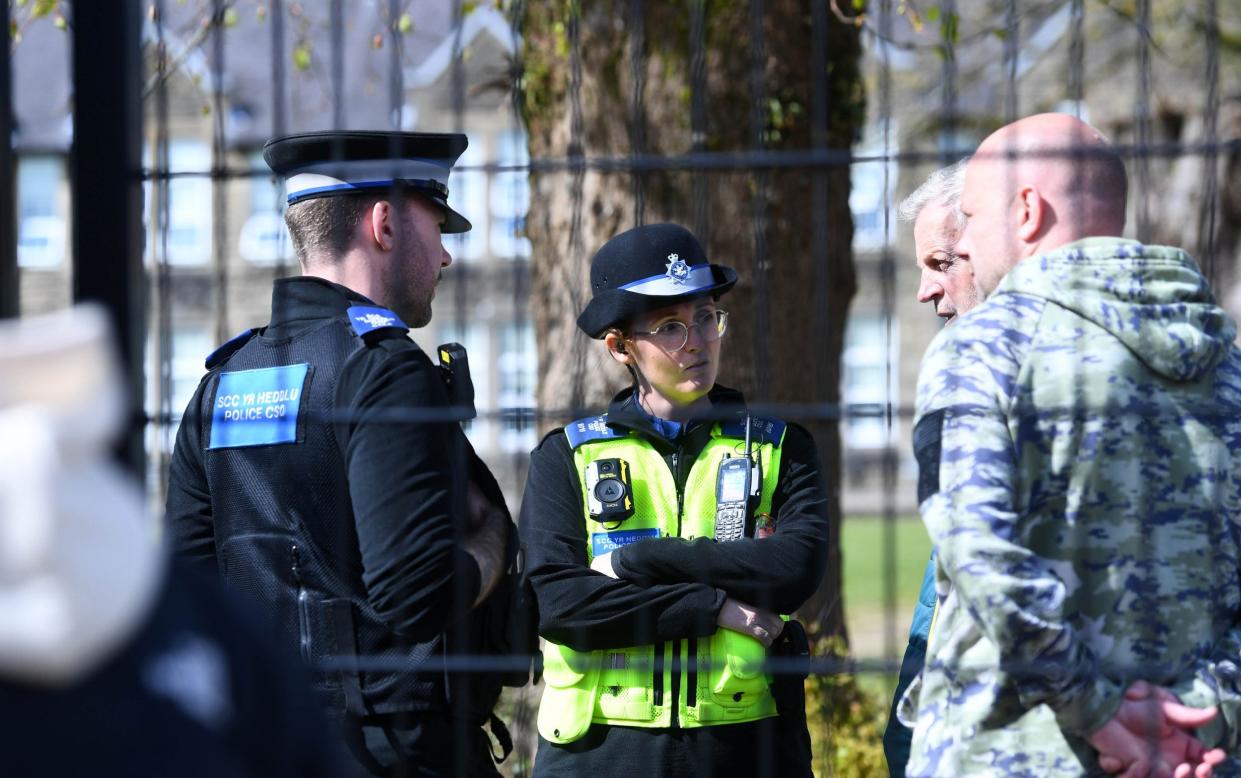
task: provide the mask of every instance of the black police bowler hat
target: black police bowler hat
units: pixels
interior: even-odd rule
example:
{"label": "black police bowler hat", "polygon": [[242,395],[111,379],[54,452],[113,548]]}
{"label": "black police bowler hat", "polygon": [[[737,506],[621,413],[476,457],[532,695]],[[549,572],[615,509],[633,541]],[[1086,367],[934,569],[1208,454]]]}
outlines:
{"label": "black police bowler hat", "polygon": [[736,284],[738,274],[731,268],[709,263],[699,242],[689,230],[678,225],[665,223],[639,226],[615,236],[602,246],[592,259],[590,275],[592,298],[577,320],[578,326],[592,338],[601,338],[607,329],[623,324],[639,314],[702,296],[724,294]]}
{"label": "black police bowler hat", "polygon": [[468,144],[467,136],[459,133],[422,133],[367,131],[324,131],[283,136],[271,139],[264,145],[263,156],[270,168],[285,179],[289,205],[309,199],[345,194],[399,189],[417,192],[444,210],[446,218],[442,231],[448,234],[471,230],[471,223],[448,205],[448,180],[451,169]]}

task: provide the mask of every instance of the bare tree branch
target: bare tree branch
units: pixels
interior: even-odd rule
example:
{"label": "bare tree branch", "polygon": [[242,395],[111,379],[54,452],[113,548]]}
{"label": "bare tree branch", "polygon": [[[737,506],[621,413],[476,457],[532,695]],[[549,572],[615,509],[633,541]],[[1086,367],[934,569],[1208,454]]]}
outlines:
{"label": "bare tree branch", "polygon": [[[218,26],[223,26],[226,13],[234,4],[235,0],[226,0],[214,13],[203,19],[195,31],[175,57],[160,62],[152,76],[144,87],[142,96],[144,100],[151,96],[157,88],[182,66],[187,58],[202,45],[214,28]],[[160,52],[162,58],[167,52]]]}

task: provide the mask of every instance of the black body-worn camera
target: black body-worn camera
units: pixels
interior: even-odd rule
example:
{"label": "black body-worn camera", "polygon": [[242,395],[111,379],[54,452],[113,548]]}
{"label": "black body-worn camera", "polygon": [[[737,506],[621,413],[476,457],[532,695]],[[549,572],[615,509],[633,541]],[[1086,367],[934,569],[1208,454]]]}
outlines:
{"label": "black body-worn camera", "polygon": [[440,345],[437,349],[441,374],[451,403],[460,420],[472,419],[476,417],[474,390],[466,350],[461,344],[453,342]]}
{"label": "black body-worn camera", "polygon": [[633,494],[628,463],[624,460],[615,458],[597,460],[588,464],[585,471],[588,507],[591,518],[605,524],[618,523],[632,516],[634,512]]}

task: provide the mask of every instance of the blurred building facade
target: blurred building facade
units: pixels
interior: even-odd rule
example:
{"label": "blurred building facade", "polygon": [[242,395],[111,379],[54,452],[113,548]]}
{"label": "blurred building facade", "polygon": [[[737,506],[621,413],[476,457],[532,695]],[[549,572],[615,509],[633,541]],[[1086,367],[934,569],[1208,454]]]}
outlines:
{"label": "blurred building facade", "polygon": [[[290,4],[284,19],[268,17],[265,4],[247,6],[216,31],[203,32],[207,3],[160,3],[144,28],[145,64],[146,261],[150,271],[147,387],[149,488],[158,503],[179,416],[202,374],[203,357],[236,332],[266,323],[271,279],[297,272],[282,220],[283,196],[261,159],[261,144],[273,134],[342,127],[468,132],[471,143],[451,181],[452,200],[474,223],[474,231],[448,242],[454,261],[438,290],[433,323],[412,335],[428,352],[441,342],[460,341],[469,351],[480,416],[469,424],[470,438],[499,476],[515,510],[535,434],[535,385],[539,376],[529,304],[529,243],[525,240],[527,142],[508,92],[520,44],[503,14],[487,3],[419,2],[408,20],[392,21],[384,0],[343,3],[316,0]],[[1241,93],[1220,88],[1212,114],[1203,84],[1210,53],[1201,46],[1201,19],[1165,20],[1153,32],[1154,61],[1143,71],[1138,20],[1121,24],[1115,12],[1066,0],[1007,17],[1007,2],[959,0],[950,42],[945,18],[894,16],[885,35],[874,34],[885,22],[873,14],[867,21],[868,131],[855,145],[851,194],[858,287],[846,334],[842,394],[845,403],[843,505],[847,515],[915,512],[916,470],[909,451],[910,419],[920,358],[940,326],[930,307],[915,302],[918,281],[909,226],[896,221],[895,206],[935,168],[959,158],[1010,116],[1048,110],[1076,111],[1122,145],[1196,144],[1241,136]],[[28,25],[13,53],[22,311],[50,311],[70,304],[68,151],[72,138],[68,35],[48,23]],[[1241,166],[1236,149],[1229,154],[1178,153],[1132,156],[1130,234],[1210,253],[1209,271],[1226,302],[1241,302],[1236,271],[1241,242],[1241,192],[1228,172]],[[1220,215],[1212,228],[1201,219],[1205,197],[1215,196]],[[1213,166],[1218,175],[1213,196],[1203,186]],[[1228,67],[1237,53],[1215,52]],[[1226,4],[1219,13],[1241,15]]]}

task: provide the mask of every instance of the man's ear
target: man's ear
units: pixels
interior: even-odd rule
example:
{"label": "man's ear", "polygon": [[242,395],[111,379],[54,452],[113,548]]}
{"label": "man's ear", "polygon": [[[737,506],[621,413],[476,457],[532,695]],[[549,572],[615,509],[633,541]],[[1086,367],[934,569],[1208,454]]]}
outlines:
{"label": "man's ear", "polygon": [[385,200],[378,200],[370,208],[368,212],[369,218],[363,221],[367,230],[366,237],[380,249],[384,251],[390,251],[395,247],[396,233],[396,213],[389,201]]}
{"label": "man's ear", "polygon": [[628,349],[623,336],[619,331],[614,330],[610,330],[605,334],[604,341],[612,358],[624,365],[628,365],[632,362],[633,358]]}
{"label": "man's ear", "polygon": [[1020,188],[1015,201],[1016,214],[1015,225],[1016,238],[1025,243],[1032,243],[1044,230],[1044,220],[1047,215],[1046,205],[1037,187],[1029,185]]}

